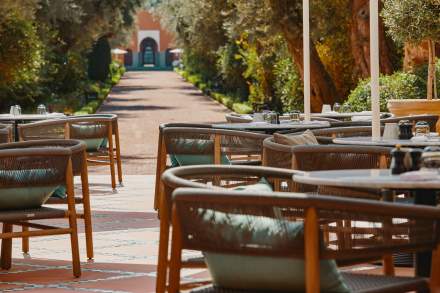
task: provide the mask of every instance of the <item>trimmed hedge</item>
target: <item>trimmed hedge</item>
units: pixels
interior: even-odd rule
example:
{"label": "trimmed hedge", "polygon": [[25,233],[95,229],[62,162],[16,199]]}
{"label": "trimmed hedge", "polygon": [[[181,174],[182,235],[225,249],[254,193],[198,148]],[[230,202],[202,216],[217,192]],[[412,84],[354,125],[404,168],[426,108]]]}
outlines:
{"label": "trimmed hedge", "polygon": [[198,74],[191,74],[184,70],[179,69],[175,69],[176,72],[184,78],[184,79],[200,89],[204,94],[208,95],[215,100],[224,105],[235,112],[241,114],[248,114],[253,112],[252,107],[248,104],[237,101],[238,99],[232,96],[214,91],[212,88],[212,83],[208,81],[208,82],[203,81],[203,77]]}

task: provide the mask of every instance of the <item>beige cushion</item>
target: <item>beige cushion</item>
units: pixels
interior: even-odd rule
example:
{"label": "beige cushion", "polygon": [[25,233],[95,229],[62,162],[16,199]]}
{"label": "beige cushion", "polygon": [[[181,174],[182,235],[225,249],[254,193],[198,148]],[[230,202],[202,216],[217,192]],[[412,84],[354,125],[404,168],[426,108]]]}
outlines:
{"label": "beige cushion", "polygon": [[275,143],[286,145],[294,146],[297,145],[310,145],[319,144],[316,138],[313,133],[309,130],[306,130],[303,134],[295,135],[286,135],[275,133],[274,135],[274,139]]}

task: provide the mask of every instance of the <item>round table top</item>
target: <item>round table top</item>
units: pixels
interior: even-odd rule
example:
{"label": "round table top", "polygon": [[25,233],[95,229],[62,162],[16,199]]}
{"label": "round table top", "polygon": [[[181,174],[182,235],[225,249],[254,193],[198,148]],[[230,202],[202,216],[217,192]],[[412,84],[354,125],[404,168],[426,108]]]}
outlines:
{"label": "round table top", "polygon": [[217,128],[233,130],[252,130],[259,131],[273,130],[277,131],[278,130],[301,129],[310,129],[319,128],[330,127],[330,123],[326,121],[316,121],[306,122],[302,121],[300,122],[290,122],[278,124],[273,124],[265,122],[236,123],[214,124],[213,123],[212,127]]}
{"label": "round table top", "polygon": [[417,141],[409,139],[386,139],[382,138],[379,140],[373,140],[371,136],[365,136],[363,137],[347,137],[337,138],[333,139],[333,143],[337,144],[352,145],[380,146],[391,146],[400,145],[406,147],[417,147],[436,146],[440,146],[440,137],[434,137],[429,139],[425,141]]}
{"label": "round table top", "polygon": [[440,175],[434,180],[410,180],[406,177],[401,177],[401,175],[392,175],[390,169],[354,169],[352,170],[339,170],[319,171],[305,172],[301,174],[295,174],[292,179],[296,182],[305,184],[341,187],[364,188],[391,189],[440,189]]}
{"label": "round table top", "polygon": [[4,114],[0,114],[0,120],[7,121],[34,121],[52,119],[64,117],[66,116],[62,113],[51,113],[46,115],[36,114],[24,114],[18,115]]}
{"label": "round table top", "polygon": [[[372,112],[371,111],[357,112],[335,112],[331,111],[333,112],[317,113],[311,113],[311,117],[318,117],[333,118],[337,119],[338,118],[349,118],[359,116],[372,116]],[[304,114],[301,115],[304,116]]]}

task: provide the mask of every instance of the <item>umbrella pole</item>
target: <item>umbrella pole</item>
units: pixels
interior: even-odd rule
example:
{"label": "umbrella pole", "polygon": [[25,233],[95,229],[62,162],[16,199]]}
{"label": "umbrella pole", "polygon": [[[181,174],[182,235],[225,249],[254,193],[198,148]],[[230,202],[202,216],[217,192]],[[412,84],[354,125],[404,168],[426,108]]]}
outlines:
{"label": "umbrella pole", "polygon": [[370,87],[371,85],[371,99],[372,121],[372,140],[380,140],[381,136],[380,129],[380,99],[379,76],[380,72],[379,53],[379,4],[378,0],[370,0],[370,56],[371,78]]}

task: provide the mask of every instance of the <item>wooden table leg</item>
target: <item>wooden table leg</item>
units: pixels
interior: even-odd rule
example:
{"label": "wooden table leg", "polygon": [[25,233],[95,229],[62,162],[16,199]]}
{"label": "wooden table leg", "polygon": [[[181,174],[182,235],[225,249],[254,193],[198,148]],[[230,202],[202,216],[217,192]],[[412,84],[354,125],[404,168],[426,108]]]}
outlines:
{"label": "wooden table leg", "polygon": [[[432,251],[428,251],[424,252],[420,252],[416,254],[416,258],[415,267],[416,276],[426,277],[430,277],[431,269]],[[435,206],[437,203],[437,194],[436,190],[422,189],[424,190],[415,190],[414,192],[415,204]]]}

